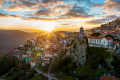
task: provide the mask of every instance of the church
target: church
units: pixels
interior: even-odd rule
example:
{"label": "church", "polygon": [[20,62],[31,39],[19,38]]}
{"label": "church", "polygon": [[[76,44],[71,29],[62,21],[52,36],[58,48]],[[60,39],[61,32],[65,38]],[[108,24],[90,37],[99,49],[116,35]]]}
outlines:
{"label": "church", "polygon": [[84,28],[81,26],[79,33],[79,37],[81,38],[84,37]]}

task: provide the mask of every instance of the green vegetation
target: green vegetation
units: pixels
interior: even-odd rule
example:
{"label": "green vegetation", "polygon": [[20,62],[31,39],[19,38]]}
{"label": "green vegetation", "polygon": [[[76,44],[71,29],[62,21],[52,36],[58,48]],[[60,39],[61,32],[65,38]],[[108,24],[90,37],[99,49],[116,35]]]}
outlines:
{"label": "green vegetation", "polygon": [[113,40],[114,36],[109,34],[104,37],[111,37]]}
{"label": "green vegetation", "polygon": [[71,74],[73,69],[75,68],[75,64],[71,57],[69,56],[65,56],[67,57],[62,58],[57,62],[52,63],[51,66],[51,72],[54,73],[58,72],[62,72],[66,74]]}
{"label": "green vegetation", "polygon": [[10,71],[13,67],[17,66],[17,63],[20,61],[16,58],[5,57],[1,59],[0,62],[1,66],[0,64],[0,76]]}
{"label": "green vegetation", "polygon": [[45,65],[47,66],[42,66],[41,62],[38,66],[38,68],[39,70],[44,72],[48,72],[49,64]]}
{"label": "green vegetation", "polygon": [[98,36],[102,35],[98,32],[94,32],[96,33],[92,33],[91,36]]}
{"label": "green vegetation", "polygon": [[61,78],[64,80],[76,80],[75,77],[71,76],[62,76]]}
{"label": "green vegetation", "polygon": [[89,66],[91,65],[83,65],[81,66],[77,68],[76,67],[75,74],[81,79],[82,78],[86,79],[94,77],[93,76],[93,71],[91,67]]}
{"label": "green vegetation", "polygon": [[108,61],[107,60],[111,58],[112,54],[111,53],[106,51],[108,49],[104,48],[92,47],[89,47],[88,51],[87,52],[87,61],[88,59],[87,63],[91,65],[91,66],[94,70],[97,69],[99,64],[103,66],[101,67],[108,67]]}
{"label": "green vegetation", "polygon": [[[75,63],[73,57],[69,56],[64,56],[67,51],[65,50],[61,50],[60,53],[59,57],[57,61],[52,63],[53,64],[49,64],[44,67],[41,66],[41,63],[38,67],[38,69],[44,71],[44,72],[48,72],[48,69],[50,73],[52,73],[56,74],[57,77],[63,80],[76,80],[76,77],[79,80],[94,80],[95,77],[99,77],[105,74],[109,74],[114,75],[120,78],[120,58],[118,54],[113,54],[109,52],[107,52],[107,48],[91,47],[90,46],[87,50],[86,57],[87,55],[87,60],[85,64],[78,67]],[[0,64],[3,66],[0,66],[0,72],[1,78],[3,78],[9,80],[47,80],[47,78],[46,77],[42,75],[38,75],[36,71],[34,69],[30,69],[30,64],[26,64],[23,59],[23,61],[16,59],[18,58],[12,57],[8,57],[6,56],[0,60]]]}
{"label": "green vegetation", "polygon": [[119,59],[118,55],[113,55],[113,60],[111,64],[114,66],[114,71],[113,75],[115,75],[120,78],[120,57]]}
{"label": "green vegetation", "polygon": [[[114,71],[111,67],[114,65],[112,65],[113,63],[116,64],[118,64],[113,61],[111,62],[113,54],[109,52],[107,52],[107,48],[90,47],[89,47],[86,54],[87,58],[87,60],[86,64],[82,65],[78,67],[76,66],[74,61],[71,56],[67,56],[65,57],[61,56],[58,61],[51,64],[51,73],[53,73],[60,78],[64,80],[74,80],[76,78],[80,80],[85,80],[94,79],[94,77],[99,77],[105,74],[113,74],[113,70]],[[116,66],[118,65],[115,66],[119,69],[120,66]],[[118,74],[120,72],[119,70]]]}
{"label": "green vegetation", "polygon": [[14,57],[9,57],[7,56],[3,58],[0,60],[1,67],[0,65],[0,75],[2,79],[9,80],[29,80],[34,77],[37,72],[33,69],[30,69],[31,65],[30,67],[30,64],[24,62],[26,61],[22,60],[18,60],[18,59]]}
{"label": "green vegetation", "polygon": [[37,75],[30,79],[31,80],[47,80],[47,77],[44,76],[40,74]]}

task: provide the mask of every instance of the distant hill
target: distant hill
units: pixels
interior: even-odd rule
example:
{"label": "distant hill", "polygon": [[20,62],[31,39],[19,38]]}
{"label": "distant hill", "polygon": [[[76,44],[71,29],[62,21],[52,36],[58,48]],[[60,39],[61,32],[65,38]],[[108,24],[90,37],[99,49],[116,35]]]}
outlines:
{"label": "distant hill", "polygon": [[6,54],[10,51],[14,51],[12,50],[17,47],[21,44],[25,43],[27,40],[31,39],[35,39],[37,37],[38,33],[30,33],[22,31],[16,30],[0,30],[0,56],[2,56]]}

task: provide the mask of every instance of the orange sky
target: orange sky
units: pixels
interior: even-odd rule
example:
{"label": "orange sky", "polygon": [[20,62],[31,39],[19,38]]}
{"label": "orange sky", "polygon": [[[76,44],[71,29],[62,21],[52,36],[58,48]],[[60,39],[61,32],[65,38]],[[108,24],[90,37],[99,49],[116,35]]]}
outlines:
{"label": "orange sky", "polygon": [[48,31],[51,30],[80,30],[78,29],[82,26],[86,29],[92,28],[94,27],[98,27],[102,24],[106,23],[115,19],[120,16],[120,1],[118,0],[0,0],[0,29],[35,29]]}

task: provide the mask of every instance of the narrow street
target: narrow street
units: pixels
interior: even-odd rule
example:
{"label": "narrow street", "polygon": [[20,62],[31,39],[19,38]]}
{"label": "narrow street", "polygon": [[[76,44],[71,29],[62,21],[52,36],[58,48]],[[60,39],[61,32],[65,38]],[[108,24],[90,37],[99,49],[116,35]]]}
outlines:
{"label": "narrow street", "polygon": [[43,75],[47,77],[48,79],[49,80],[60,80],[54,77],[49,74],[45,73],[44,72],[39,70],[37,67],[38,67],[38,63],[37,62],[35,69],[37,72],[38,73]]}

